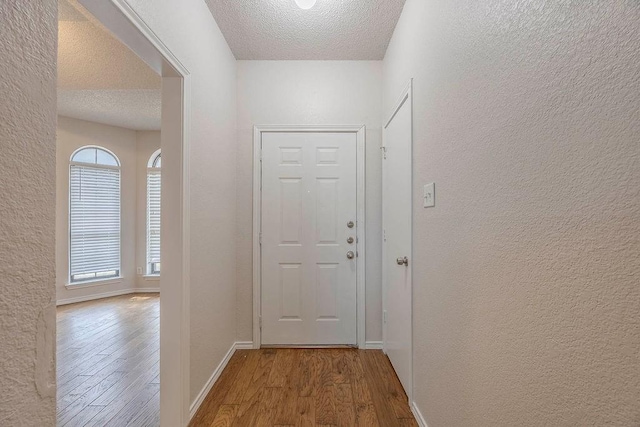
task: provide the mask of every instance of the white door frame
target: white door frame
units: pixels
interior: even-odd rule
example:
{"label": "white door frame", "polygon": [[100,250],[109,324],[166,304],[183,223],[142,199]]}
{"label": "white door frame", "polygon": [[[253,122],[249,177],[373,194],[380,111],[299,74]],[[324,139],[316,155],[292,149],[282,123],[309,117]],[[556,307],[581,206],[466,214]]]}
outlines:
{"label": "white door frame", "polygon": [[189,165],[191,90],[191,76],[189,71],[158,36],[131,7],[126,0],[78,0],[90,13],[162,77],[162,131],[161,146],[163,153],[163,199],[161,214],[163,222],[176,224],[176,227],[165,227],[162,232],[163,270],[160,280],[160,304],[161,308],[160,327],[160,416],[162,426],[187,426],[190,420],[189,360],[190,353],[189,286],[190,281],[189,272],[190,248]]}
{"label": "white door frame", "polygon": [[357,306],[356,315],[357,345],[363,350],[365,346],[366,309],[365,284],[366,245],[365,234],[365,180],[366,176],[365,167],[365,126],[361,125],[260,125],[254,127],[253,152],[253,347],[259,349],[261,344],[261,327],[260,323],[261,305],[261,250],[260,246],[261,224],[261,184],[262,176],[261,159],[262,133],[302,132],[313,133],[354,133],[357,137],[357,213],[356,217],[357,225],[357,259],[356,302]]}
{"label": "white door frame", "polygon": [[[414,284],[413,269],[413,248],[414,244],[413,233],[413,134],[413,79],[410,79],[391,112],[388,119],[384,124],[384,130],[388,127],[399,111],[407,103],[412,112],[411,149],[411,157],[410,161],[411,175],[411,225],[411,244],[410,253],[406,255],[409,259],[409,263],[406,268],[410,268],[411,285],[411,301],[412,306],[411,319],[411,364],[410,368],[412,378],[410,390],[406,390],[410,407],[412,406],[413,398],[413,352],[413,329],[414,308],[413,305]],[[382,264],[383,284],[382,293],[383,313],[386,313],[387,307],[385,281],[385,261]],[[383,165],[382,169],[383,177],[383,196],[382,200],[383,206],[383,216],[382,220],[383,236],[384,240],[384,229],[385,225],[384,216],[384,180],[385,168],[383,159]],[[382,259],[386,260],[388,256],[395,256],[386,253],[386,246],[383,240],[382,251]],[[386,354],[386,326],[383,325],[383,349]],[[385,150],[384,131],[383,136],[382,150],[384,156]],[[386,321],[384,315],[382,320]]]}

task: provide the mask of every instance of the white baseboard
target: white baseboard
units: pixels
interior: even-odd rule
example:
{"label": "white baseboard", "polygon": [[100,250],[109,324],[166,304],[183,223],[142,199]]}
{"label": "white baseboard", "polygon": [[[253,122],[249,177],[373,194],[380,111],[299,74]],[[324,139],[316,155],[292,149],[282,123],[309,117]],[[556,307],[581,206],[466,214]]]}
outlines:
{"label": "white baseboard", "polygon": [[381,350],[383,349],[383,345],[382,341],[369,341],[365,342],[365,349],[370,350]]}
{"label": "white baseboard", "polygon": [[158,287],[146,287],[142,288],[135,288],[132,293],[160,293],[160,288]]}
{"label": "white baseboard", "polygon": [[218,379],[237,349],[253,349],[253,342],[235,342],[231,347],[217,367],[214,371],[209,379],[200,392],[195,400],[191,405],[190,410],[190,420],[193,418]]}
{"label": "white baseboard", "polygon": [[239,341],[235,343],[235,346],[236,350],[245,349],[254,349],[252,341]]}
{"label": "white baseboard", "polygon": [[60,299],[56,301],[56,305],[58,306],[94,300],[129,294],[138,293],[156,293],[161,290],[158,288],[135,288],[133,289],[128,289],[106,292],[76,297],[64,299]]}
{"label": "white baseboard", "polygon": [[411,402],[411,408],[410,408],[417,422],[420,427],[428,427],[426,422],[423,416],[417,406],[415,402]]}

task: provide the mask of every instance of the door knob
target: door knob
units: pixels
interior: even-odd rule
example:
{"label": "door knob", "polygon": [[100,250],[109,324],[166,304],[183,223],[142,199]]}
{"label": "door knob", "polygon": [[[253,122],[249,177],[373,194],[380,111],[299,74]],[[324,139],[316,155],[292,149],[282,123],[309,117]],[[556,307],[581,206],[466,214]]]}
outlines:
{"label": "door knob", "polygon": [[406,257],[397,258],[396,262],[397,262],[398,265],[401,265],[408,266],[409,261],[407,257],[405,256]]}
{"label": "door knob", "polygon": [[347,224],[348,229],[349,228],[353,228],[355,224],[354,223],[353,221],[349,221]]}
{"label": "door knob", "polygon": [[347,242],[349,244],[353,244],[354,240],[354,238],[352,237],[348,237]]}
{"label": "door knob", "polygon": [[346,255],[349,260],[353,259],[355,255],[353,251],[348,251]]}

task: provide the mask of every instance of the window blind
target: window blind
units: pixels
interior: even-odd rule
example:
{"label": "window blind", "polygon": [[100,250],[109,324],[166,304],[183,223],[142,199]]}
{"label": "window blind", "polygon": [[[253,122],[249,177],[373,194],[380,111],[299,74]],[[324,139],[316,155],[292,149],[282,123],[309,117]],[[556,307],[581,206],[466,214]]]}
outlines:
{"label": "window blind", "polygon": [[121,236],[120,201],[120,169],[114,168],[71,164],[70,169],[70,281],[74,282],[99,279],[119,276],[121,268],[120,240]]}
{"label": "window blind", "polygon": [[149,170],[147,178],[147,261],[149,274],[156,274],[160,273],[160,230],[161,194],[161,174],[160,170]]}

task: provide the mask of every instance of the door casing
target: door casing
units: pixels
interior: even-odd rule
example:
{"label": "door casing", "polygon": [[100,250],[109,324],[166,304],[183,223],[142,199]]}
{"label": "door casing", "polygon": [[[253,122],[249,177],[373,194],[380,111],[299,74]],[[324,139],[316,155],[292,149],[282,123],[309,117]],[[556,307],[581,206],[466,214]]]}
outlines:
{"label": "door casing", "polygon": [[126,45],[162,78],[162,97],[161,146],[164,156],[163,165],[163,200],[161,210],[162,222],[174,223],[176,227],[164,228],[162,234],[163,271],[160,280],[160,305],[162,313],[160,319],[160,419],[163,426],[186,426],[198,408],[199,402],[191,404],[190,393],[190,244],[190,207],[189,203],[190,175],[191,108],[192,100],[190,71],[169,48],[165,42],[125,0],[79,0],[80,4],[86,9],[117,38]]}
{"label": "door casing", "polygon": [[258,125],[254,127],[253,152],[253,312],[253,348],[258,349],[261,345],[261,327],[260,323],[261,309],[261,248],[260,244],[261,228],[261,213],[262,191],[261,187],[262,173],[261,159],[262,153],[262,134],[273,132],[281,133],[292,132],[299,133],[303,132],[314,133],[355,133],[357,138],[357,153],[356,157],[357,169],[357,213],[356,217],[357,225],[357,247],[356,310],[357,343],[359,348],[365,349],[366,308],[365,287],[366,256],[365,189],[366,170],[365,165],[365,126],[361,125]]}

